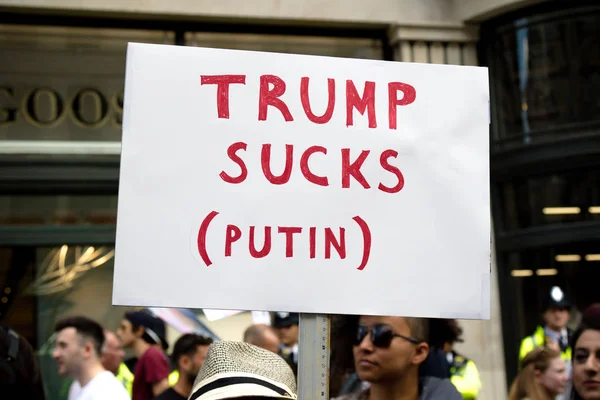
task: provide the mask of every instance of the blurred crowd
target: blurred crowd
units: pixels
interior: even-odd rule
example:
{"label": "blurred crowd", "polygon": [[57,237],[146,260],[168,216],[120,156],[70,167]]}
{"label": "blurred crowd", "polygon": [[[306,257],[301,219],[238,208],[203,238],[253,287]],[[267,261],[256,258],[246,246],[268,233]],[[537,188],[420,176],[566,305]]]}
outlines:
{"label": "blurred crowd", "polygon": [[[165,323],[147,310],[125,313],[116,332],[111,331],[85,316],[71,316],[56,322],[53,353],[58,375],[69,378],[65,398],[69,400],[109,399],[114,400],[171,400],[175,399],[210,400],[226,399],[297,398],[299,337],[299,315],[292,313],[275,313],[271,324],[253,324],[246,329],[241,342],[221,341],[191,333],[181,334],[169,352]],[[457,320],[363,315],[359,316],[332,316],[330,357],[329,397],[342,400],[382,400],[393,399],[446,400],[477,399],[482,386],[476,363],[454,347],[463,340],[463,332]],[[600,400],[600,304],[593,305],[583,313],[578,329],[572,333],[567,327],[571,306],[559,288],[552,288],[542,317],[543,323],[529,336],[523,339],[519,356],[520,370],[509,390],[508,400],[534,400],[569,399]],[[43,380],[31,344],[7,326],[0,329],[0,379],[3,394],[14,389],[22,399],[45,399]]]}

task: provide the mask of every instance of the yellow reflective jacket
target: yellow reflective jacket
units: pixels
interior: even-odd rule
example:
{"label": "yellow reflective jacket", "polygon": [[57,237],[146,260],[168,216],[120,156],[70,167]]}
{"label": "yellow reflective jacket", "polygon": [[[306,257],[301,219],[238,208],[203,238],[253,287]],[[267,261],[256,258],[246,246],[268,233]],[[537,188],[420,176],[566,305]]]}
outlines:
{"label": "yellow reflective jacket", "polygon": [[170,387],[174,386],[177,382],[179,378],[179,374],[178,370],[174,370],[169,374],[168,381]]}
{"label": "yellow reflective jacket", "polygon": [[453,359],[450,368],[451,381],[461,394],[465,400],[472,400],[476,399],[482,386],[479,373],[476,364],[472,361],[454,352],[453,353]]}
{"label": "yellow reflective jacket", "polygon": [[132,387],[134,376],[125,364],[121,363],[115,377],[120,381],[128,392],[130,397],[132,397]]}
{"label": "yellow reflective jacket", "polygon": [[[535,348],[544,346],[546,343],[546,339],[544,329],[542,326],[538,326],[533,334],[533,335],[527,337],[522,340],[519,353],[519,362],[530,352]],[[572,355],[572,350],[570,346],[561,352],[561,356],[567,363],[570,362]]]}

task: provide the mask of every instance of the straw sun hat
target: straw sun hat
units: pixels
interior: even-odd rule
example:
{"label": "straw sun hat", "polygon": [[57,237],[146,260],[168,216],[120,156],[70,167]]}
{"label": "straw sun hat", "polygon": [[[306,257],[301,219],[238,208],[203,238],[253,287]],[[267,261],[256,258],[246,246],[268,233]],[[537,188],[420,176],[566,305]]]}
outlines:
{"label": "straw sun hat", "polygon": [[275,353],[247,343],[222,341],[213,343],[209,347],[205,361],[194,383],[190,400],[214,400],[231,399],[243,397],[252,397],[282,399],[297,399],[296,388],[296,381],[293,372],[285,360]]}

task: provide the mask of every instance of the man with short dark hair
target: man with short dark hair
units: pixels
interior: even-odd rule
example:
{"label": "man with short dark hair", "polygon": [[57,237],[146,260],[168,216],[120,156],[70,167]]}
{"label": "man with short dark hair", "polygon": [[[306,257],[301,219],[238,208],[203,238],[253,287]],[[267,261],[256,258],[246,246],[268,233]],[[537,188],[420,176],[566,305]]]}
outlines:
{"label": "man with short dark hair", "polygon": [[168,359],[161,350],[163,342],[160,334],[164,327],[164,322],[147,312],[141,311],[127,312],[116,333],[124,347],[131,348],[138,358],[134,370],[134,378],[132,388],[132,400],[150,400],[169,388],[168,381],[170,366]]}
{"label": "man with short dark hair", "polygon": [[267,325],[263,324],[254,324],[247,328],[244,333],[243,341],[257,346],[273,352],[277,354],[280,349],[280,341],[274,329]]}
{"label": "man with short dark hair", "polygon": [[55,347],[51,356],[56,360],[58,368],[58,374],[62,376],[68,376],[75,379],[69,390],[69,399],[86,400],[106,399],[117,400],[129,400],[129,395],[125,389],[110,371],[106,370],[101,363],[100,356],[104,340],[103,328],[97,322],[82,316],[76,316],[63,319],[55,325],[56,341]]}
{"label": "man with short dark hair", "polygon": [[191,393],[193,383],[205,360],[209,345],[214,341],[210,338],[195,334],[184,334],[179,338],[175,344],[171,358],[176,367],[179,377],[174,386],[168,389],[154,399],[156,400],[186,400]]}
{"label": "man with short dark hair", "polygon": [[427,325],[427,320],[419,318],[413,318],[374,316],[361,316],[356,331],[355,341],[353,349],[355,368],[359,378],[369,384],[368,389],[339,398],[346,400],[382,400],[393,399],[416,400],[462,400],[462,397],[449,380],[432,377],[419,377],[419,365],[425,361],[429,351]]}

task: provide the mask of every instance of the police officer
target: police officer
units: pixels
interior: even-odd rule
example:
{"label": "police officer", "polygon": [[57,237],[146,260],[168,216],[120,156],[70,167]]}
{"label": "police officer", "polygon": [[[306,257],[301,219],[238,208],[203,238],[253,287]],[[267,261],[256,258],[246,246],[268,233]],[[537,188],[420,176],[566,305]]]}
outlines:
{"label": "police officer", "polygon": [[132,396],[132,388],[134,376],[132,372],[128,368],[125,363],[121,362],[115,376],[123,385],[126,389],[130,397]]}
{"label": "police officer", "polygon": [[273,326],[277,332],[281,342],[280,347],[280,354],[288,363],[292,368],[295,374],[297,373],[298,357],[299,322],[299,314],[295,313],[279,312],[274,314]]}
{"label": "police officer", "polygon": [[461,394],[465,400],[475,400],[481,388],[481,382],[479,373],[476,365],[473,360],[468,359],[455,351],[451,350],[448,354],[448,359],[450,366],[451,381]]}
{"label": "police officer", "polygon": [[521,343],[519,355],[519,362],[531,351],[537,347],[546,346],[551,347],[561,352],[562,357],[570,366],[571,354],[570,339],[572,332],[567,328],[567,324],[570,318],[570,313],[571,305],[560,287],[556,286],[551,288],[549,295],[544,302],[544,310],[543,315],[544,325],[538,325],[533,334],[524,338]]}
{"label": "police officer", "polygon": [[457,352],[454,348],[454,344],[458,342],[463,342],[462,336],[463,330],[456,319],[430,319],[430,347],[433,351],[442,350],[442,354],[445,354],[449,371],[450,380],[465,400],[472,400],[476,399],[481,389],[482,385],[478,369],[474,361]]}

